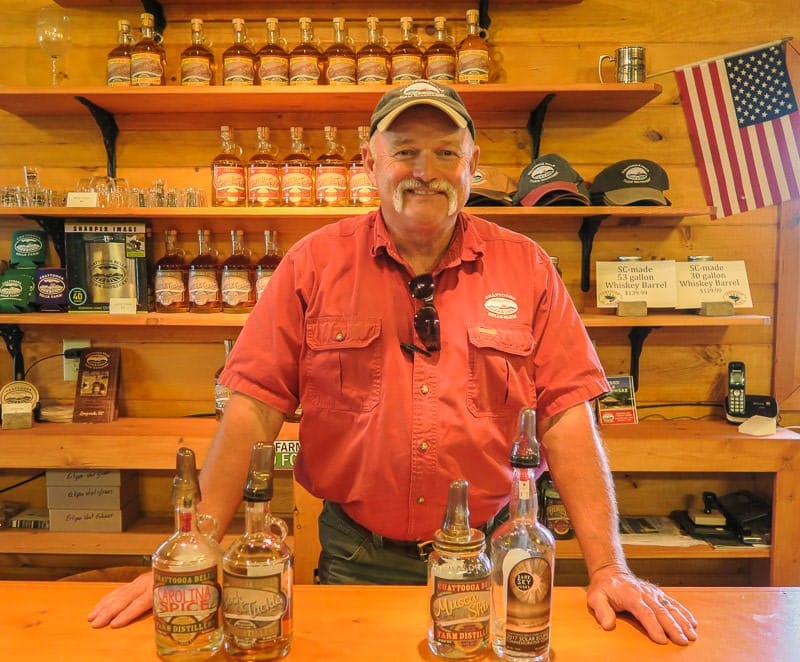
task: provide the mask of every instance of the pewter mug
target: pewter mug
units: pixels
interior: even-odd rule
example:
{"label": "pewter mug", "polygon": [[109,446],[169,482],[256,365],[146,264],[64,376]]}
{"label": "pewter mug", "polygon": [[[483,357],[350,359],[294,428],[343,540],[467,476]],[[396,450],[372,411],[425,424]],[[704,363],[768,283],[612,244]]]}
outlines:
{"label": "pewter mug", "polygon": [[598,61],[598,74],[600,82],[603,83],[602,67],[605,60],[616,63],[616,82],[621,83],[637,83],[645,81],[645,48],[640,46],[626,46],[616,49],[614,57],[607,55],[602,55]]}

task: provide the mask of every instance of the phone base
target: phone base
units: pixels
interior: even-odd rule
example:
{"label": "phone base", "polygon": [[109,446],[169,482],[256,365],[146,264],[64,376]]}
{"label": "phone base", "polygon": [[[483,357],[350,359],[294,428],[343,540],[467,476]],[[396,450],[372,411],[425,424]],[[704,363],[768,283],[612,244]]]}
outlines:
{"label": "phone base", "polygon": [[738,424],[742,423],[751,417],[757,415],[769,418],[777,418],[778,414],[778,409],[777,402],[771,396],[761,395],[748,395],[745,396],[745,410],[744,415],[737,415],[730,412],[728,406],[728,397],[725,398],[725,412],[726,420],[732,424]]}

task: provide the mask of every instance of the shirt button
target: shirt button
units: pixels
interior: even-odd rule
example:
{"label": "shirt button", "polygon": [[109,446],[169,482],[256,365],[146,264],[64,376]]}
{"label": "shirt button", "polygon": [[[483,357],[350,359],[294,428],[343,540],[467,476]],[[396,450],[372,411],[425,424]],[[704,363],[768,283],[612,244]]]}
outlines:
{"label": "shirt button", "polygon": [[419,496],[416,500],[418,504],[423,504],[425,501],[425,497],[423,496]]}
{"label": "shirt button", "polygon": [[420,392],[424,395],[428,394],[429,391],[429,387],[428,386],[423,384],[420,388]]}
{"label": "shirt button", "polygon": [[424,441],[419,444],[419,450],[423,452],[427,451],[429,447],[429,444]]}
{"label": "shirt button", "polygon": [[344,332],[340,331],[336,333],[335,339],[338,343],[339,342],[343,341],[345,338]]}

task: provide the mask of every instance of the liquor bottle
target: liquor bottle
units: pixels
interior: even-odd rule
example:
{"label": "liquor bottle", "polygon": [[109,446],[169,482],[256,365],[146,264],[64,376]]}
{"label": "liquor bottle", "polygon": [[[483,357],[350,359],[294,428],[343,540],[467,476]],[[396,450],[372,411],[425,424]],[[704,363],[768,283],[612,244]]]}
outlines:
{"label": "liquor bottle", "polygon": [[363,163],[362,150],[368,143],[370,126],[359,126],[357,130],[359,142],[359,149],[351,158],[349,178],[349,200],[351,205],[358,206],[376,206],[379,202],[379,198],[377,188],[366,172]]}
{"label": "liquor bottle", "polygon": [[223,84],[229,86],[253,86],[256,82],[256,56],[247,42],[247,37],[244,18],[233,18],[232,23],[234,37],[233,42],[222,54]]}
{"label": "liquor bottle", "polygon": [[189,308],[188,293],[188,269],[185,259],[183,250],[177,246],[177,232],[173,229],[166,229],[165,234],[165,254],[156,262],[155,269],[154,285],[155,297],[155,308],[157,312],[167,313],[178,312],[187,312]]}
{"label": "liquor bottle", "polygon": [[323,82],[329,85],[356,85],[356,55],[351,45],[351,40],[348,36],[344,17],[334,17],[332,21],[333,25],[333,43],[323,52]]}
{"label": "liquor bottle", "polygon": [[423,52],[419,47],[417,38],[413,30],[413,19],[409,17],[400,17],[401,31],[401,40],[391,53],[390,63],[392,83],[405,83],[423,78]]}
{"label": "liquor bottle", "polygon": [[272,443],[258,442],[253,446],[248,475],[243,492],[245,527],[244,534],[232,543],[223,555],[223,606],[224,650],[232,659],[267,660],[283,658],[289,653],[293,632],[293,555],[286,542],[288,527],[283,520],[270,513],[270,502],[273,495],[274,447]]}
{"label": "liquor bottle", "polygon": [[443,83],[454,83],[456,74],[456,52],[447,29],[446,18],[442,16],[434,17],[434,26],[436,30],[435,40],[426,50],[424,55],[426,75],[427,79]]}
{"label": "liquor bottle", "polygon": [[246,202],[245,168],[241,156],[243,151],[234,141],[233,129],[226,125],[220,127],[221,152],[212,159],[212,206],[233,207],[245,206]]}
{"label": "liquor bottle", "polygon": [[260,299],[273,273],[282,259],[282,254],[277,243],[277,232],[273,230],[264,230],[265,254],[256,262],[256,299]]}
{"label": "liquor bottle", "polygon": [[322,206],[346,206],[348,202],[348,194],[347,183],[348,169],[344,154],[344,149],[337,141],[337,126],[324,126],[324,132],[326,144],[325,150],[317,159],[315,178],[315,196],[316,204]]}
{"label": "liquor bottle", "polygon": [[280,189],[281,163],[276,145],[270,142],[270,132],[268,127],[264,126],[256,127],[257,143],[256,152],[248,159],[247,174],[248,205],[254,207],[268,207],[281,205]]}
{"label": "liquor bottle", "polygon": [[299,17],[300,33],[300,43],[291,50],[289,57],[289,85],[318,85],[321,74],[321,66],[322,54],[316,43],[311,19],[307,17]]}
{"label": "liquor bottle", "polygon": [[488,647],[490,630],[491,570],[484,533],[469,526],[468,481],[460,479],[450,483],[447,508],[442,527],[434,533],[433,550],[428,560],[428,587],[430,595],[430,606],[428,634],[428,646],[438,656],[453,659],[463,659],[483,654]]}
{"label": "liquor bottle", "polygon": [[215,85],[216,65],[213,52],[206,44],[203,31],[203,19],[193,18],[190,20],[191,30],[191,44],[182,51],[180,59],[181,85],[190,86],[206,86]]}
{"label": "liquor bottle", "polygon": [[303,142],[303,128],[298,126],[290,127],[291,144],[290,153],[285,157],[281,177],[281,192],[284,206],[312,206],[314,202],[314,175],[313,164],[310,157],[310,147]]}
{"label": "liquor bottle", "polygon": [[550,624],[555,542],[549,530],[537,520],[537,491],[535,485],[535,472],[540,463],[539,445],[536,436],[536,415],[534,409],[526,408],[520,412],[518,431],[511,450],[512,481],[509,508],[509,519],[495,530],[491,538],[492,580],[492,649],[499,658],[544,662],[549,659]]}
{"label": "liquor bottle", "polygon": [[232,390],[219,382],[219,376],[221,375],[234,344],[234,340],[230,339],[223,340],[225,355],[225,359],[222,364],[215,373],[214,378],[215,417],[217,420],[221,420],[223,416],[225,408],[231,396]]}
{"label": "liquor bottle", "polygon": [[380,30],[379,19],[375,16],[368,16],[366,20],[368,30],[367,43],[358,50],[356,56],[356,79],[358,84],[387,84],[390,79],[390,56],[385,44],[385,40]]}
{"label": "liquor bottle", "polygon": [[107,85],[112,87],[117,86],[131,86],[131,56],[133,48],[133,39],[129,20],[122,19],[118,21],[118,35],[117,46],[110,51],[107,56]]}
{"label": "liquor bottle", "polygon": [[217,253],[210,243],[210,230],[200,228],[197,232],[198,244],[198,253],[191,261],[189,265],[188,283],[190,312],[203,313],[210,313],[219,312],[220,306],[219,267]]}
{"label": "liquor bottle", "polygon": [[550,530],[555,539],[570,539],[574,537],[574,532],[569,515],[558,491],[549,473],[545,472],[540,479],[539,502],[539,521]]}
{"label": "liquor bottle", "polygon": [[194,452],[190,448],[182,447],[177,450],[175,475],[172,488],[172,499],[175,515],[175,532],[154,551],[152,559],[154,577],[153,608],[157,653],[163,659],[182,659],[201,660],[210,659],[222,648],[223,634],[219,616],[221,551],[214,538],[201,531],[202,523],[197,513],[197,505],[201,499]]}
{"label": "liquor bottle", "polygon": [[289,57],[286,47],[286,40],[281,37],[277,18],[271,17],[265,19],[267,36],[266,44],[256,53],[257,80],[260,86],[284,86],[289,84]]}
{"label": "liquor bottle", "polygon": [[484,38],[480,36],[478,21],[479,13],[477,9],[471,9],[466,11],[467,35],[457,46],[457,82],[464,84],[484,84],[489,82],[489,68],[490,64],[488,44]]}
{"label": "liquor bottle", "polygon": [[255,302],[255,269],[250,258],[250,253],[244,244],[244,232],[240,230],[231,230],[231,254],[223,261],[221,271],[221,283],[222,313],[246,313],[253,309]]}
{"label": "liquor bottle", "polygon": [[133,47],[131,54],[131,86],[162,86],[166,84],[166,55],[165,50],[161,44],[154,39],[154,15],[149,13],[140,14],[141,36],[139,40]]}

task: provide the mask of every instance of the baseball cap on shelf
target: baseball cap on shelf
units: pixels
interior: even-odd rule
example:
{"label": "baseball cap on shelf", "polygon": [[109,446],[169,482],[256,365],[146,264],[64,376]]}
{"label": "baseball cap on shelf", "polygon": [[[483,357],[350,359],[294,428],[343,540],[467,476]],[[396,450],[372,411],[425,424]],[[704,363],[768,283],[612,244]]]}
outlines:
{"label": "baseball cap on shelf", "polygon": [[385,131],[401,113],[410,107],[417,105],[429,105],[437,108],[448,115],[459,128],[467,128],[474,139],[475,131],[473,121],[462,100],[458,93],[451,87],[426,80],[417,80],[405,86],[390,90],[381,98],[376,106],[371,118],[370,129],[370,135],[374,134],[376,130]]}
{"label": "baseball cap on shelf", "polygon": [[662,167],[652,161],[644,159],[626,159],[608,166],[597,175],[590,188],[590,195],[593,204],[611,206],[644,205],[671,205],[670,201],[663,194],[669,187],[668,176]]}
{"label": "baseball cap on shelf", "polygon": [[550,153],[536,158],[522,171],[519,179],[518,190],[514,197],[514,203],[524,206],[577,206],[590,204],[589,193],[583,179],[569,164],[564,158],[559,155]]}
{"label": "baseball cap on shelf", "polygon": [[516,182],[501,170],[492,166],[478,166],[472,177],[470,195],[467,202],[467,206],[509,206],[513,204],[512,197],[516,190]]}

